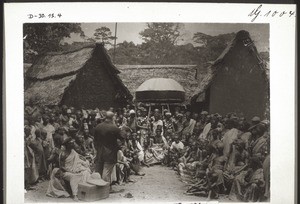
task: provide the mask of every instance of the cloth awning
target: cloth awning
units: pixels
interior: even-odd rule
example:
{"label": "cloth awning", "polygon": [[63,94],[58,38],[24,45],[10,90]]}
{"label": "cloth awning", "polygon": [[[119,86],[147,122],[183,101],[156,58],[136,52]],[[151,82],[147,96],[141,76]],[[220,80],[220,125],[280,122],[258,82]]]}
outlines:
{"label": "cloth awning", "polygon": [[158,102],[167,103],[179,103],[184,101],[185,99],[185,92],[183,88],[178,82],[173,79],[167,78],[154,78],[147,80],[140,85],[136,91],[136,101],[141,102],[149,102],[160,103]]}

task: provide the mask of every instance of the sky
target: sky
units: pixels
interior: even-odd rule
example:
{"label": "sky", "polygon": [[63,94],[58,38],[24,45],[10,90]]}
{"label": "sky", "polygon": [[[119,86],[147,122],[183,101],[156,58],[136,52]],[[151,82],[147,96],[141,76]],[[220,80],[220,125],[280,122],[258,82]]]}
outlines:
{"label": "sky", "polygon": [[[177,44],[182,44],[193,43],[192,37],[194,33],[199,32],[214,36],[221,34],[236,32],[240,30],[246,30],[248,31],[258,50],[260,52],[269,50],[269,24],[229,24],[219,23],[221,24],[213,23],[183,23],[183,29],[180,31],[183,36],[183,40]],[[117,23],[117,43],[120,43],[124,41],[133,42],[136,44],[141,44],[143,41],[139,33],[147,27],[147,23]],[[81,25],[82,29],[87,37],[92,37],[94,33],[95,29],[104,26],[108,27],[112,31],[112,35],[116,34],[115,33],[115,23],[82,23]],[[70,39],[67,39],[64,41],[70,43],[76,41],[83,41],[78,34],[72,34]]]}

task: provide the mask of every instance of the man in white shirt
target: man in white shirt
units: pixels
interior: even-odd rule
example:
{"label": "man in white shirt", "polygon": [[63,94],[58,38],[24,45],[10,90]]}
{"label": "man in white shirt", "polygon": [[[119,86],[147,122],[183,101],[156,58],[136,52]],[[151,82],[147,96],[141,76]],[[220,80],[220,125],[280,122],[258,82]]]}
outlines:
{"label": "man in white shirt", "polygon": [[173,140],[174,140],[171,145],[170,150],[175,150],[179,151],[183,149],[184,148],[184,144],[179,140],[179,136],[176,134],[175,136],[174,134]]}
{"label": "man in white shirt", "polygon": [[180,141],[178,134],[174,133],[173,132],[172,139],[173,137],[173,141],[171,145],[167,156],[167,160],[166,162],[168,167],[173,167],[177,166],[177,162],[180,157],[181,157],[181,153],[184,148],[184,144]]}

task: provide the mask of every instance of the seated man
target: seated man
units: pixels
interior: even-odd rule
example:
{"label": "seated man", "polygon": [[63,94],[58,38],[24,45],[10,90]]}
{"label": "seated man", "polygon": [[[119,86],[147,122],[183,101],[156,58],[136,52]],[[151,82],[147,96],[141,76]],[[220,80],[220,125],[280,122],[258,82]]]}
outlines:
{"label": "seated man", "polygon": [[74,150],[79,154],[83,156],[86,156],[87,152],[87,151],[84,144],[84,139],[83,135],[76,135],[74,139],[75,139],[74,146]]}
{"label": "seated man", "polygon": [[84,137],[84,145],[87,152],[88,153],[94,155],[95,153],[95,149],[93,139],[93,138],[94,137],[89,134],[89,130],[88,129],[84,129],[83,135]]}
{"label": "seated man", "polygon": [[36,168],[38,169],[39,174],[39,178],[40,180],[44,180],[47,172],[46,158],[45,157],[43,145],[42,134],[42,129],[37,129],[35,132],[36,137],[33,139],[31,139],[29,143],[28,142],[30,148],[33,150],[36,164]]}
{"label": "seated man", "polygon": [[25,189],[29,189],[31,185],[36,183],[38,179],[39,175],[38,169],[36,167],[35,156],[33,151],[29,146],[30,142],[31,144],[32,137],[31,133],[31,129],[29,126],[25,126],[24,130],[25,134],[24,150],[25,152],[24,156],[25,176]]}
{"label": "seated man", "polygon": [[79,155],[74,149],[74,141],[71,137],[64,140],[62,150],[59,156],[59,168],[53,169],[51,176],[51,180],[50,180],[46,195],[52,197],[68,197],[72,195],[74,200],[78,200],[77,194],[78,190],[78,184],[82,182],[86,182],[87,180],[91,178],[91,171],[89,167],[89,162],[84,160],[84,158]]}
{"label": "seated man", "polygon": [[144,141],[144,160],[146,164],[147,162],[147,165],[151,165],[158,164],[161,162],[161,159],[156,157],[154,154],[154,153],[151,147],[152,146],[152,142],[150,138],[149,139],[149,140]]}
{"label": "seated man", "polygon": [[132,142],[132,149],[134,157],[135,159],[136,157],[136,162],[134,162],[138,165],[142,165],[141,164],[146,166],[148,167],[150,166],[146,163],[145,163],[144,159],[145,155],[144,157],[144,151],[139,141],[137,134],[134,133],[133,135]]}
{"label": "seated man", "polygon": [[140,162],[139,162],[137,154],[136,155],[134,151],[130,151],[129,149],[125,149],[124,155],[129,163],[130,169],[135,175],[145,176],[144,175],[146,174],[142,173],[141,174]]}
{"label": "seated man", "polygon": [[121,144],[119,151],[118,149],[117,158],[116,170],[117,174],[117,180],[118,184],[122,184],[123,182],[127,182],[126,183],[131,181],[129,177],[130,177],[130,162],[124,154],[126,150],[126,146],[122,145]]}
{"label": "seated man", "polygon": [[154,137],[154,144],[158,145],[162,147],[164,146],[168,146],[167,140],[166,139],[162,134],[162,129],[158,127],[159,128],[157,128],[155,133],[156,133]]}
{"label": "seated man", "polygon": [[216,156],[209,165],[208,168],[208,175],[207,173],[208,181],[208,191],[209,189],[208,197],[209,199],[214,198],[218,198],[219,194],[224,192],[226,191],[223,174],[224,168],[227,161],[227,157],[223,155],[223,151],[224,145],[222,142],[218,142],[215,147],[215,150]]}
{"label": "seated man", "polygon": [[185,154],[178,160],[179,164],[178,165],[178,172],[181,177],[182,180],[188,183],[190,183],[195,182],[191,179],[195,176],[197,167],[200,163],[200,159],[199,150],[196,141],[192,140],[191,142],[190,140],[190,145],[186,150]]}
{"label": "seated man", "polygon": [[233,184],[229,195],[229,199],[232,200],[237,201],[252,202],[256,202],[260,200],[263,195],[265,182],[264,179],[263,170],[262,165],[260,161],[260,158],[256,157],[253,157],[249,158],[249,167],[247,170],[243,171],[234,178]]}
{"label": "seated man", "polygon": [[145,163],[150,164],[162,163],[166,154],[167,148],[168,150],[168,145],[166,139],[161,135],[162,131],[160,128],[157,128],[156,130],[156,134],[153,139],[153,144],[150,139],[150,144],[146,147],[145,152]]}
{"label": "seated man", "polygon": [[173,138],[174,138],[172,143],[168,152],[167,163],[168,167],[169,166],[175,167],[178,163],[178,159],[182,156],[184,147],[184,145],[179,139],[179,138],[178,134],[174,133],[173,134]]}
{"label": "seated man", "polygon": [[170,150],[178,151],[183,150],[184,146],[184,145],[179,139],[179,138],[178,134],[175,134],[174,132],[173,141],[171,145]]}

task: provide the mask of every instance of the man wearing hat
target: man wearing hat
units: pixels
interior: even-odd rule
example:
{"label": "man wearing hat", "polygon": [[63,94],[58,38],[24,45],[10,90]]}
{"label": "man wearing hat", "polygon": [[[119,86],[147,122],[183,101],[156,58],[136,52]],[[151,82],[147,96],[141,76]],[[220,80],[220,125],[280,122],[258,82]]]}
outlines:
{"label": "man wearing hat", "polygon": [[253,126],[259,124],[260,122],[260,118],[258,116],[254,116],[251,121],[251,125]]}
{"label": "man wearing hat", "polygon": [[114,113],[110,111],[107,111],[105,121],[96,126],[94,138],[95,148],[97,152],[95,164],[96,166],[96,171],[100,173],[102,176],[103,180],[104,180],[111,183],[111,175],[115,166],[117,162],[117,156],[118,148],[117,139],[124,140],[121,136],[121,131],[113,122]]}

